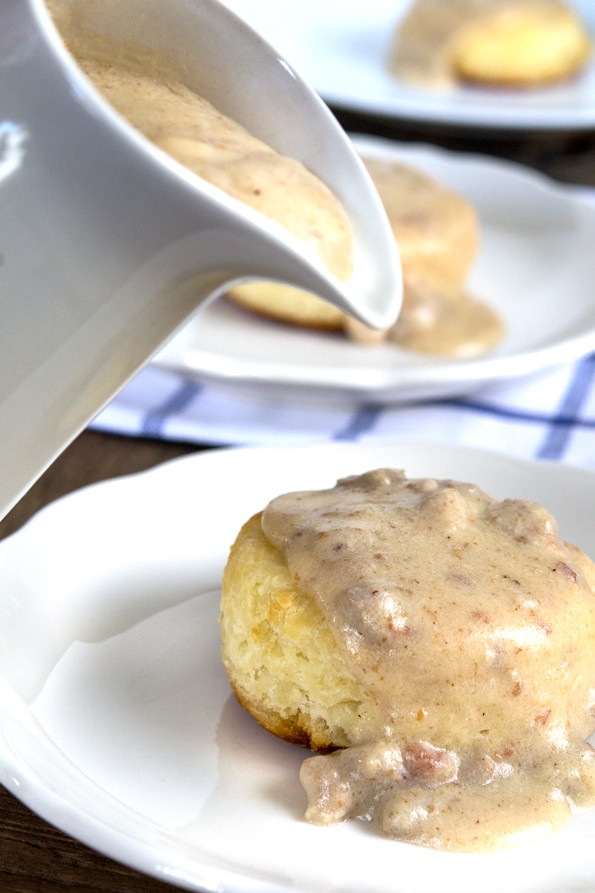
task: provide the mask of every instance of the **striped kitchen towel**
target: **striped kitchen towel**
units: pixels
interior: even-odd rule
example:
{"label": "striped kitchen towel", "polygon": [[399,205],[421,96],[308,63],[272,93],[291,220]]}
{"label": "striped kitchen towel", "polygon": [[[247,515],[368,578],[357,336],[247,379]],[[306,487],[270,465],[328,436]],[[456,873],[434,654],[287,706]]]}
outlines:
{"label": "striped kitchen towel", "polygon": [[148,365],[93,422],[92,429],[100,431],[206,445],[295,445],[339,441],[381,444],[404,439],[472,446],[497,450],[521,458],[546,459],[595,468],[595,353],[577,361],[524,378],[484,387],[464,396],[393,405],[365,401],[348,405],[293,400],[286,396],[276,397],[266,392],[250,391],[200,383],[187,375]]}

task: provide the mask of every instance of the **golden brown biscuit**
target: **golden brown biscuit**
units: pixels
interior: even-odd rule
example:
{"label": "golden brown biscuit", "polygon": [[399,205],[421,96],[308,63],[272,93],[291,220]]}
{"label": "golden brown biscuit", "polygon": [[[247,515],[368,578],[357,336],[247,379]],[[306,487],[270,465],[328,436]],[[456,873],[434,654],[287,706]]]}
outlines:
{"label": "golden brown biscuit", "polygon": [[313,294],[297,288],[271,282],[252,282],[230,289],[227,294],[233,301],[250,311],[278,321],[306,328],[326,330],[338,330],[342,328],[346,316],[335,306]]}
{"label": "golden brown biscuit", "polygon": [[544,4],[513,7],[495,16],[492,20],[478,21],[469,25],[459,38],[453,58],[453,66],[458,77],[464,80],[504,87],[532,87],[568,79],[578,73],[584,66],[591,54],[591,41],[574,12],[563,4]]}
{"label": "golden brown biscuit", "polygon": [[308,800],[307,820],[326,825],[349,817],[375,819],[387,835],[440,849],[480,851],[518,845],[562,826],[574,811],[595,806],[595,752],[585,741],[595,728],[595,591],[595,566],[581,551],[560,540],[554,518],[538,504],[513,499],[495,500],[473,485],[448,480],[412,479],[389,468],[340,480],[335,488],[281,495],[245,524],[231,550],[223,580],[221,619],[224,664],[239,701],[269,732],[322,753],[305,761],[299,775]]}
{"label": "golden brown biscuit", "polygon": [[426,86],[448,86],[467,81],[497,87],[530,88],[571,78],[583,68],[592,53],[592,40],[573,9],[560,0],[417,0],[398,26],[388,65],[390,71],[399,78]]}
{"label": "golden brown biscuit", "polygon": [[282,739],[323,752],[336,747],[344,747],[359,739],[374,706],[369,696],[348,670],[332,636],[313,600],[295,585],[283,555],[268,542],[262,530],[260,513],[245,523],[232,548],[224,573],[221,609],[222,656],[231,684],[240,703],[267,729]]}

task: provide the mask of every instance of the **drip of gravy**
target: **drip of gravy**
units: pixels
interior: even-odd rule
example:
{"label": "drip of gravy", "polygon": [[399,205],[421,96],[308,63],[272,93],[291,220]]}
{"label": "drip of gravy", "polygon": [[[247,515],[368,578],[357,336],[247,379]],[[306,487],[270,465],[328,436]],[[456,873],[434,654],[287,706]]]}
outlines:
{"label": "drip of gravy", "polygon": [[399,347],[421,354],[459,358],[469,358],[484,354],[500,342],[505,330],[501,317],[487,304],[471,295],[464,287],[448,289],[417,276],[404,274],[404,286],[402,310],[396,323],[384,332],[373,331],[354,319],[346,318],[344,324],[345,330],[353,340],[365,344],[391,343]]}
{"label": "drip of gravy", "polygon": [[505,329],[502,318],[492,307],[471,293],[466,282],[479,245],[479,227],[475,210],[464,197],[423,172],[407,164],[367,158],[366,165],[385,207],[400,253],[403,272],[403,306],[397,322],[384,332],[374,332],[353,319],[345,318],[344,329],[353,340],[367,344],[389,343],[422,354],[462,358],[484,354],[502,339]]}
{"label": "drip of gravy", "polygon": [[543,507],[523,500],[493,500],[476,486],[447,480],[407,479],[401,471],[382,469],[339,481],[334,489],[282,495],[270,503],[263,514],[263,530],[270,543],[284,553],[297,585],[317,601],[353,674],[372,695],[378,707],[376,718],[352,747],[305,760],[300,777],[308,798],[307,820],[326,825],[348,817],[374,819],[387,835],[430,847],[459,851],[492,851],[532,839],[563,825],[573,811],[595,805],[595,753],[585,740],[595,727],[595,596],[595,567],[582,552],[560,540],[554,519]]}

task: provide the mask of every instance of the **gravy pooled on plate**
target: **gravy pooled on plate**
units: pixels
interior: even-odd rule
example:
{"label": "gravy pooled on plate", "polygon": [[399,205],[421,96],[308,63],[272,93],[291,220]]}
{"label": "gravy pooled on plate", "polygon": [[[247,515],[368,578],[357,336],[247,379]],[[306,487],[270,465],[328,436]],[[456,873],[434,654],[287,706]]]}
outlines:
{"label": "gravy pooled on plate", "polygon": [[[595,730],[595,566],[580,550],[560,540],[554,518],[542,506],[521,500],[491,498],[474,485],[447,480],[407,479],[402,471],[381,469],[339,481],[333,489],[290,493],[272,500],[252,526],[253,543],[243,559],[233,546],[223,596],[224,659],[235,691],[263,724],[292,741],[300,738],[268,722],[276,705],[250,704],[250,682],[240,668],[242,649],[256,649],[265,674],[267,660],[274,661],[274,683],[288,690],[302,671],[290,655],[291,637],[302,636],[304,623],[312,623],[312,643],[321,624],[332,633],[326,655],[301,638],[296,660],[328,665],[329,705],[342,697],[352,713],[347,741],[342,727],[328,733],[342,749],[305,760],[300,777],[308,799],[307,820],[328,825],[346,818],[374,819],[387,835],[430,847],[459,851],[488,851],[516,845],[562,827],[573,811],[595,806],[595,753],[585,740]],[[301,704],[292,704],[291,723],[314,729],[310,705],[320,694],[308,688],[308,669],[300,684]],[[364,696],[335,684],[337,655]],[[243,586],[251,587],[263,618],[243,615]],[[288,644],[266,641],[267,625],[289,631]],[[300,613],[292,590],[313,603],[317,616]]]}

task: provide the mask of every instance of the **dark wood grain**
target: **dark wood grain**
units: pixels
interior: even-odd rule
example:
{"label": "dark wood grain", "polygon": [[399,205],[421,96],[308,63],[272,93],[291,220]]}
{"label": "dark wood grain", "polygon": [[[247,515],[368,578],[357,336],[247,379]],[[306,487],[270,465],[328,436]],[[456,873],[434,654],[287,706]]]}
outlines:
{"label": "dark wood grain", "polygon": [[64,893],[100,893],[171,893],[172,886],[136,872],[97,853],[69,837],[42,820],[0,787],[0,889],[5,893]]}
{"label": "dark wood grain", "polygon": [[561,182],[595,185],[595,133],[591,131],[569,132],[565,131],[543,132],[508,131],[500,128],[486,129],[457,127],[447,128],[439,125],[378,119],[343,109],[334,109],[335,115],[346,131],[353,133],[373,135],[408,143],[428,143],[453,151],[487,155],[520,163],[544,173]]}
{"label": "dark wood grain", "polygon": [[168,460],[197,450],[195,446],[124,437],[117,437],[87,430],[69,447],[37,482],[19,503],[0,523],[0,539],[12,533],[41,508],[56,499],[78,488],[110,478],[142,471]]}
{"label": "dark wood grain", "polygon": [[[5,790],[0,787],[0,890],[4,893],[100,893],[167,893],[172,887],[127,868],[93,851],[52,827],[35,815]],[[511,159],[531,166],[563,181],[595,185],[595,133],[567,134],[525,134],[459,131],[365,118],[340,110],[336,113],[345,127],[353,132],[372,133],[406,141],[428,141],[454,150],[479,152]],[[82,486],[120,475],[134,473],[197,449],[193,446],[149,441],[85,432],[62,455],[0,525],[0,537],[6,536],[18,529],[32,514],[55,499]]]}

